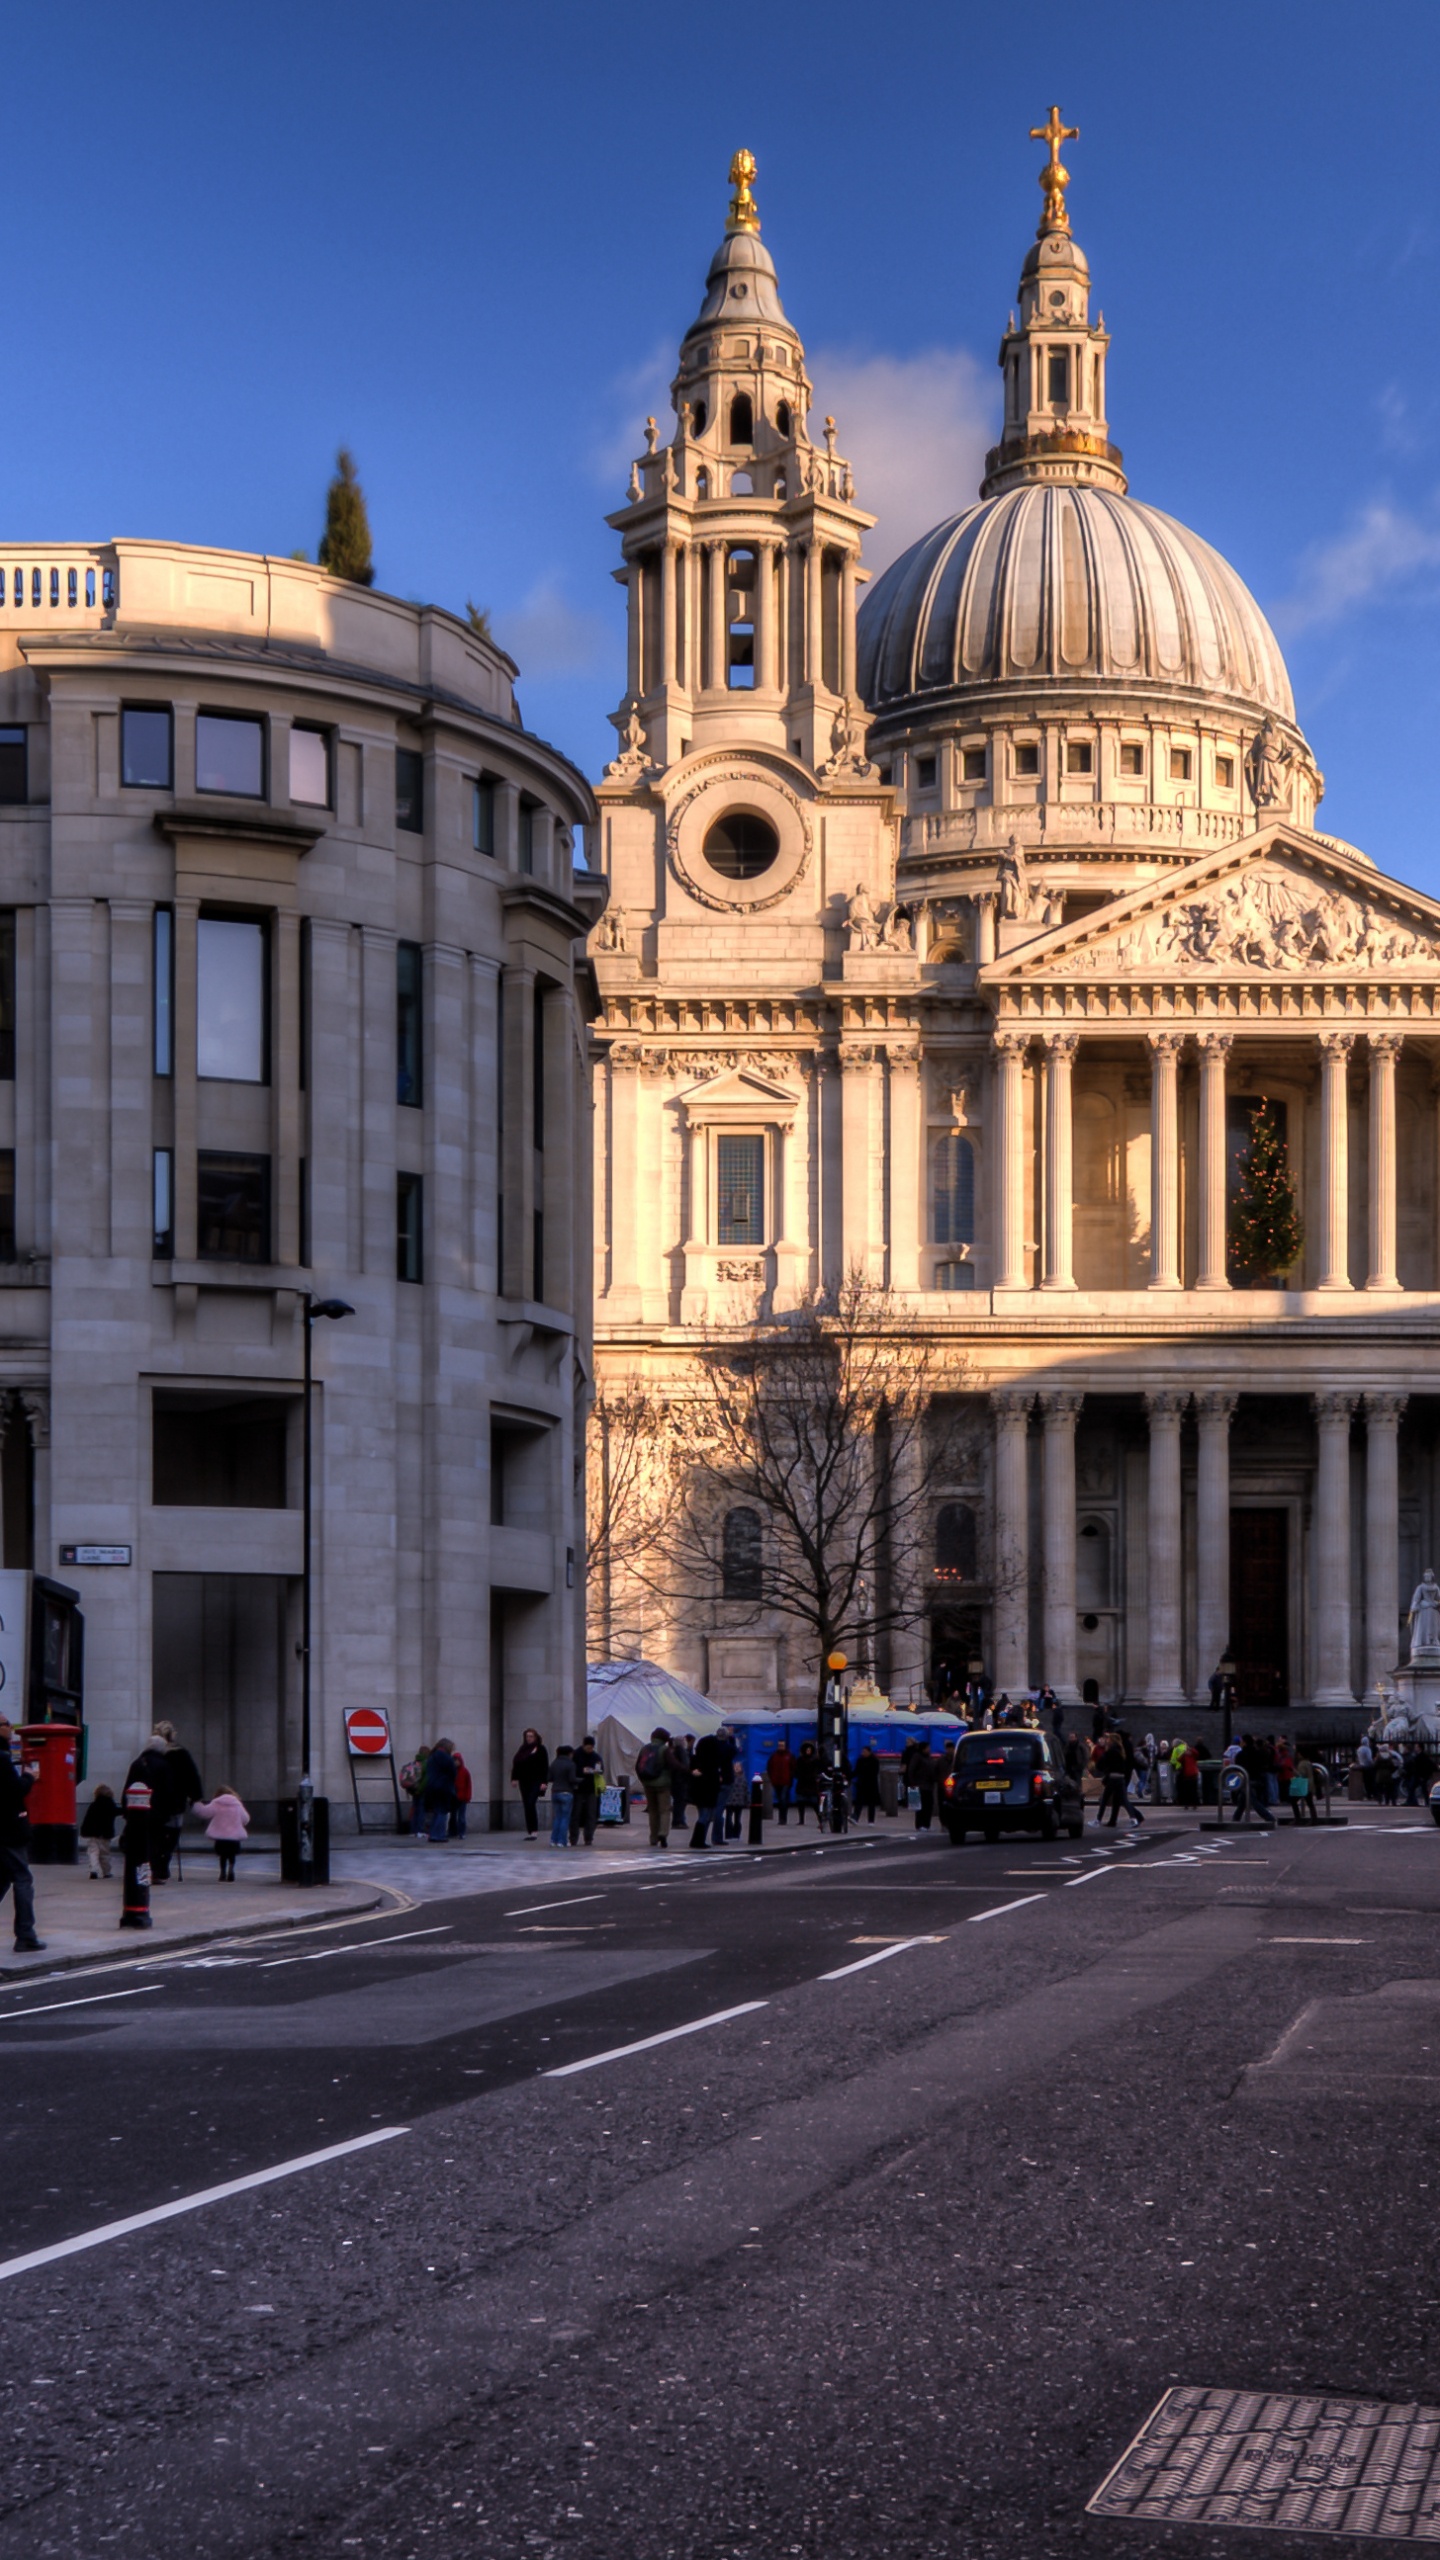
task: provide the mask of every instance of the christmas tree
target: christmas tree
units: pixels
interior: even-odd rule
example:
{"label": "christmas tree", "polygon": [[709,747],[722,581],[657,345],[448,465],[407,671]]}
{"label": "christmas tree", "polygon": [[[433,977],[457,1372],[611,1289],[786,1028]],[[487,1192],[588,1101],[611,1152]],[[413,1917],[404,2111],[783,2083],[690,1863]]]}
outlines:
{"label": "christmas tree", "polygon": [[338,451],[336,475],[327,490],[326,521],[318,552],[318,563],[336,577],[367,587],[373,584],[374,574],[367,510],[350,450],[343,447]]}
{"label": "christmas tree", "polygon": [[1231,1230],[1232,1255],[1239,1274],[1252,1286],[1278,1285],[1302,1252],[1304,1236],[1288,1166],[1288,1150],[1277,1111],[1267,1099],[1253,1115],[1248,1148],[1241,1162]]}

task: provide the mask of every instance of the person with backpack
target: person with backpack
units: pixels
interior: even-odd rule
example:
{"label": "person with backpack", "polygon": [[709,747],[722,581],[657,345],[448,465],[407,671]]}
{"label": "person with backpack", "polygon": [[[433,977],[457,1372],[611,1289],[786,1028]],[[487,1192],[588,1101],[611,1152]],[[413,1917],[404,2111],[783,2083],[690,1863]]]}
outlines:
{"label": "person with backpack", "polygon": [[692,1759],[690,1742],[682,1733],[670,1739],[667,1752],[672,1800],[672,1827],[677,1831],[683,1828],[686,1820],[686,1809],[692,1793]]}
{"label": "person with backpack", "polygon": [[550,1767],[549,1754],[536,1728],[526,1727],[512,1763],[511,1780],[519,1788],[524,1812],[526,1838],[533,1841],[538,1835],[538,1804],[548,1782]]}
{"label": "person with backpack", "polygon": [[432,1748],[426,1762],[422,1803],[426,1824],[425,1836],[431,1844],[443,1844],[448,1835],[450,1815],[455,1802],[456,1765],[449,1738],[440,1738]]}
{"label": "person with backpack", "polygon": [[724,1833],[724,1797],[733,1769],[733,1747],[718,1733],[702,1735],[695,1747],[691,1785],[691,1791],[696,1811],[696,1820],[690,1843],[691,1848],[705,1849],[709,1844],[708,1835],[713,1832],[715,1846],[722,1846]]}
{"label": "person with backpack", "polygon": [[570,1824],[578,1776],[573,1746],[561,1745],[550,1764],[549,1781],[552,1808],[551,1843],[553,1848],[568,1849],[570,1845]]}
{"label": "person with backpack", "polygon": [[649,1847],[662,1849],[667,1848],[671,1821],[671,1790],[668,1751],[670,1737],[666,1728],[655,1728],[648,1743],[643,1746],[636,1759],[636,1776],[644,1793],[649,1829]]}

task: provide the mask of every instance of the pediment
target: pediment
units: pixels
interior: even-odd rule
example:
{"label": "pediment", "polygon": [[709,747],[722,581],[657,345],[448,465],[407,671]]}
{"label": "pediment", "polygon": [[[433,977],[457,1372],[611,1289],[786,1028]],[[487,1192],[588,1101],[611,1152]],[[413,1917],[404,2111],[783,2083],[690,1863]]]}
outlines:
{"label": "pediment", "polygon": [[986,985],[1057,979],[1313,980],[1333,983],[1373,977],[1391,981],[1440,972],[1440,904],[1377,872],[1362,857],[1322,838],[1281,826],[1205,856],[1178,872],[1168,873],[1074,923],[1040,933],[980,972]]}
{"label": "pediment", "polygon": [[751,1068],[742,1067],[722,1072],[683,1091],[679,1098],[691,1119],[768,1118],[794,1113],[800,1098],[795,1089]]}

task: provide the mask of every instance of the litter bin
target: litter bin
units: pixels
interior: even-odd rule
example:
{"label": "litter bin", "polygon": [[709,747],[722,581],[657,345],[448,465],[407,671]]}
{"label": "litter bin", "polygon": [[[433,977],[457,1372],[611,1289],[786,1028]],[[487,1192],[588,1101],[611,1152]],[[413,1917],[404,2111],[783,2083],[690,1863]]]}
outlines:
{"label": "litter bin", "polygon": [[39,1774],[26,1802],[30,1825],[29,1853],[35,1863],[74,1863],[77,1856],[77,1811],[76,1796],[81,1757],[82,1727],[48,1723],[22,1726],[19,1730],[21,1764],[39,1764]]}
{"label": "litter bin", "polygon": [[[300,1861],[297,1799],[285,1799],[279,1804],[281,1880],[294,1885],[300,1882]],[[329,1800],[317,1795],[313,1800],[314,1832],[314,1883],[329,1884]]]}

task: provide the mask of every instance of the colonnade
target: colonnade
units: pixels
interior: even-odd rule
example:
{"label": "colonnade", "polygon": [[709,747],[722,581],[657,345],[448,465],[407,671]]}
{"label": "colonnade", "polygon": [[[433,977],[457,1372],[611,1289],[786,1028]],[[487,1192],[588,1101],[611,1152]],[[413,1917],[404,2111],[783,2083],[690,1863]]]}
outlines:
{"label": "colonnade", "polygon": [[[697,539],[669,536],[648,557],[658,563],[658,596],[653,607],[647,602],[644,553],[630,561],[629,692],[637,700],[656,687],[681,686],[690,693],[728,691],[728,561],[734,553],[748,554],[753,562],[754,691],[825,687],[824,566],[827,554],[838,562],[840,586],[836,631],[838,654],[834,690],[846,700],[856,697],[855,628],[857,554],[827,540],[787,537],[758,530]],[[647,615],[656,610],[659,628],[647,629]]]}
{"label": "colonnade", "polygon": [[[1397,1264],[1396,1069],[1403,1033],[1342,1027],[1316,1032],[1321,1074],[1317,1288],[1345,1292],[1354,1286],[1349,1269],[1349,1072],[1352,1055],[1362,1051],[1368,1063],[1369,1141],[1366,1289],[1393,1292],[1400,1287]],[[996,1221],[995,1288],[1026,1289],[1025,1217],[1028,1188],[1024,1138],[1024,1071],[1032,1041],[1038,1040],[1044,1064],[1044,1208],[1039,1286],[1048,1291],[1074,1290],[1072,1136],[1073,1072],[1081,1034],[1067,1027],[1033,1032],[1002,1027],[995,1035]],[[1227,1064],[1236,1035],[1228,1029],[1206,1029],[1192,1035],[1161,1027],[1146,1033],[1151,1063],[1150,1288],[1161,1291],[1181,1288],[1179,1066],[1187,1044],[1193,1044],[1199,1065],[1198,1244],[1195,1289],[1222,1292],[1230,1286],[1226,1268],[1227,1148]]]}
{"label": "colonnade", "polygon": [[[1394,1669],[1398,1618],[1398,1429],[1408,1399],[1402,1392],[1326,1390],[1310,1394],[1317,1441],[1313,1507],[1314,1562],[1313,1703],[1330,1708],[1352,1708],[1351,1503],[1350,1437],[1352,1418],[1363,1410],[1366,1436],[1364,1515],[1364,1690]],[[1041,1551],[1038,1559],[1043,1607],[1043,1678],[1069,1703],[1076,1695],[1076,1433],[1084,1396],[1074,1388],[1018,1386],[991,1393],[995,1436],[993,1527],[993,1675],[995,1687],[1014,1693],[1029,1683],[1031,1573],[1028,1441],[1031,1412],[1038,1403],[1042,1426]],[[1196,1418],[1196,1655],[1202,1704],[1210,1675],[1230,1643],[1230,1429],[1238,1392],[1222,1386],[1194,1391],[1168,1386],[1143,1392],[1149,1435],[1146,1553],[1148,1660],[1143,1703],[1158,1714],[1190,1703],[1182,1667],[1182,1427],[1192,1399]]]}

